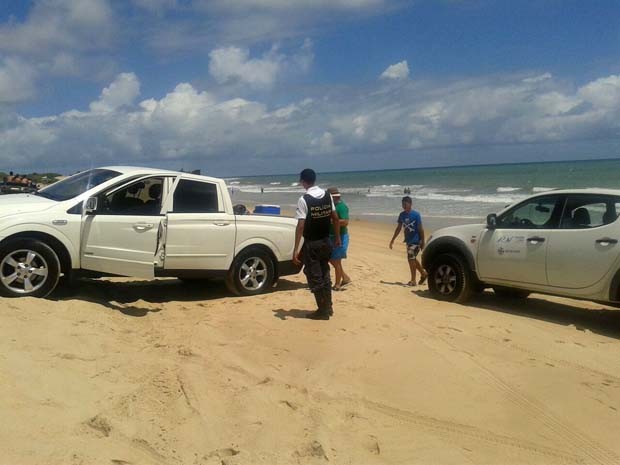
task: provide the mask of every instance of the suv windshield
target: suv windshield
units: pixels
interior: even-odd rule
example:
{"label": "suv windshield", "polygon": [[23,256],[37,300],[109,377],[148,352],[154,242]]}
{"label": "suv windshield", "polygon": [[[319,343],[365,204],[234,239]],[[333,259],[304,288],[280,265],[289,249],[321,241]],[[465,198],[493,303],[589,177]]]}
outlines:
{"label": "suv windshield", "polygon": [[121,173],[112,170],[102,169],[93,169],[69,177],[39,191],[37,195],[58,201],[64,201],[75,197],[83,193],[92,188],[120,175]]}

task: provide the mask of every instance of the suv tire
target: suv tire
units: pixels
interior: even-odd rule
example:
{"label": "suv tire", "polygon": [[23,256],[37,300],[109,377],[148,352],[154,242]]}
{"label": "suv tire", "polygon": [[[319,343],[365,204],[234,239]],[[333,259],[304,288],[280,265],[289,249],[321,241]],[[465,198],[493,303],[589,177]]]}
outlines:
{"label": "suv tire", "polygon": [[526,299],[530,294],[530,292],[524,290],[506,287],[494,286],[493,288],[494,292],[498,297],[508,299],[513,299],[517,300]]}
{"label": "suv tire", "polygon": [[428,286],[432,296],[439,300],[461,303],[466,302],[471,296],[475,288],[474,279],[464,260],[460,255],[452,254],[441,254],[434,259],[429,268]]}
{"label": "suv tire", "polygon": [[238,255],[234,260],[228,275],[226,282],[227,288],[236,295],[257,295],[266,291],[272,287],[275,277],[275,268],[270,254],[259,248],[249,248]]}
{"label": "suv tire", "polygon": [[60,261],[54,250],[46,244],[38,240],[25,238],[12,240],[0,247],[0,295],[6,297],[44,297],[51,293],[57,286],[61,272]]}

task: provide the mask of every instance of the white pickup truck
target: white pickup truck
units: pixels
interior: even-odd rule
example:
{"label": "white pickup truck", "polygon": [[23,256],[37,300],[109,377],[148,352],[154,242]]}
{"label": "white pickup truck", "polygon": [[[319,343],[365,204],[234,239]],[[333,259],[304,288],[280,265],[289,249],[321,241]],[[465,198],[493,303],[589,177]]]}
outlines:
{"label": "white pickup truck", "polygon": [[236,215],[225,182],[219,179],[179,172],[122,166],[92,169],[67,178],[33,194],[0,195],[0,295],[7,297],[33,296],[44,297],[54,290],[61,276],[70,277],[77,275],[154,277],[165,276],[183,279],[223,278],[233,293],[249,295],[261,293],[272,287],[280,276],[298,273],[299,269],[292,262],[296,221],[292,218],[258,215]]}

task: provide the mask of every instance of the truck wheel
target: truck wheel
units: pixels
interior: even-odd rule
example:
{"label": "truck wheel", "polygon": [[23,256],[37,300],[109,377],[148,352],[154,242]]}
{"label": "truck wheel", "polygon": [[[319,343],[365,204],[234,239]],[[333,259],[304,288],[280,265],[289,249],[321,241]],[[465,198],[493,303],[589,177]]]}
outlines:
{"label": "truck wheel", "polygon": [[52,248],[40,241],[32,239],[16,239],[0,247],[0,295],[7,297],[45,297],[56,288],[60,275],[60,263],[58,257]]}
{"label": "truck wheel", "polygon": [[526,299],[530,294],[530,292],[524,290],[512,288],[495,286],[493,288],[494,292],[498,297],[508,299],[513,299],[517,300]]}
{"label": "truck wheel", "polygon": [[465,302],[470,298],[475,286],[474,279],[465,262],[460,256],[452,254],[442,254],[435,258],[431,264],[429,271],[428,283],[431,294],[439,300],[461,303]]}
{"label": "truck wheel", "polygon": [[227,286],[229,290],[238,295],[255,295],[260,294],[271,288],[274,280],[274,265],[270,256],[267,252],[258,248],[252,248],[239,254],[235,259],[231,267],[227,281]]}

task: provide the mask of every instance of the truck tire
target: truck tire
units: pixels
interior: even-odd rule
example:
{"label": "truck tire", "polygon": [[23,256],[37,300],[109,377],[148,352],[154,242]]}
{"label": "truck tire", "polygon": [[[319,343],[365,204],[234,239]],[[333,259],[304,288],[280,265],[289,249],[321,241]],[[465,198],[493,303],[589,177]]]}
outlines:
{"label": "truck tire", "polygon": [[44,297],[51,293],[57,286],[61,272],[60,262],[58,256],[50,246],[38,240],[25,238],[10,241],[0,247],[0,295],[4,297]]}
{"label": "truck tire", "polygon": [[475,288],[475,283],[472,274],[463,258],[456,254],[442,254],[434,258],[429,268],[428,286],[432,296],[439,300],[461,303],[466,302],[471,296]]}
{"label": "truck tire", "polygon": [[271,256],[265,251],[259,248],[250,248],[241,252],[234,260],[228,275],[226,282],[228,289],[236,295],[257,295],[266,291],[271,288],[274,282],[275,274],[275,268]]}
{"label": "truck tire", "polygon": [[506,299],[510,299],[519,300],[526,299],[530,294],[530,292],[524,290],[506,287],[494,286],[493,288],[494,292],[498,297]]}

